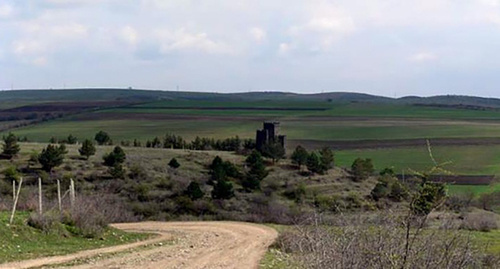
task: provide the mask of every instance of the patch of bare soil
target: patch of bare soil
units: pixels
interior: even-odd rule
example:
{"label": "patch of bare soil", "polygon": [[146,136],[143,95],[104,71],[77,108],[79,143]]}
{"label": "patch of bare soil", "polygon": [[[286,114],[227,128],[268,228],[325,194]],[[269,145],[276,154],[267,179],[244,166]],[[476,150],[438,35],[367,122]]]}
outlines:
{"label": "patch of bare soil", "polygon": [[[82,252],[70,255],[44,258],[0,265],[0,268],[25,268],[45,266],[66,263],[77,259],[88,258],[83,260],[83,264],[72,266],[72,268],[236,268],[240,269],[249,268],[257,268],[260,260],[278,235],[274,229],[264,226],[255,224],[234,222],[143,222],[137,223],[113,224],[114,227],[128,231],[139,232],[151,232],[160,234],[160,237],[150,240],[138,243]],[[174,240],[174,244],[156,244],[154,248],[134,249],[139,246],[163,241],[170,238]],[[107,258],[101,254],[124,251],[128,249],[132,250],[123,255],[111,255]]]}

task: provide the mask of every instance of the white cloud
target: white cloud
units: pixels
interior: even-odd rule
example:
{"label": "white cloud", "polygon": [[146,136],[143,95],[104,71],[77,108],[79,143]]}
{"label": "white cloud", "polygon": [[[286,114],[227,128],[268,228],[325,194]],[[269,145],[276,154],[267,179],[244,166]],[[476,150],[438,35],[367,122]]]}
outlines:
{"label": "white cloud", "polygon": [[18,55],[25,55],[36,54],[44,51],[45,50],[45,46],[38,41],[36,40],[17,40],[12,43],[13,52]]}
{"label": "white cloud", "polygon": [[126,26],[122,28],[120,32],[120,37],[125,41],[131,45],[136,45],[138,41],[139,38],[138,33],[136,29],[130,26]]}
{"label": "white cloud", "polygon": [[281,43],[280,45],[279,43],[278,54],[278,55],[283,56],[284,56],[288,55],[291,49],[291,48],[290,44],[285,43]]}
{"label": "white cloud", "polygon": [[166,30],[156,30],[156,36],[159,40],[161,44],[161,53],[170,53],[174,51],[198,51],[207,53],[212,54],[229,54],[233,52],[231,48],[223,42],[219,41],[215,41],[209,38],[207,34],[203,32],[199,33],[194,33],[188,32],[185,28],[181,28],[174,31]]}
{"label": "white cloud", "polygon": [[435,54],[428,52],[420,52],[410,56],[409,60],[413,62],[420,63],[426,62],[433,61],[437,59],[437,57]]}
{"label": "white cloud", "polygon": [[60,39],[80,39],[84,38],[88,36],[88,29],[89,28],[84,25],[76,23],[69,23],[71,24],[61,25],[56,25],[48,28],[48,30],[51,36],[51,38]]}
{"label": "white cloud", "polygon": [[13,14],[14,10],[14,9],[11,5],[7,4],[0,4],[0,18],[8,18]]}
{"label": "white cloud", "polygon": [[47,65],[47,61],[48,62],[46,58],[42,56],[40,57],[35,58],[32,62],[33,65],[38,66],[43,66]]}
{"label": "white cloud", "polygon": [[250,33],[253,38],[257,43],[261,43],[266,39],[267,35],[266,31],[264,29],[257,27],[253,27],[250,29]]}

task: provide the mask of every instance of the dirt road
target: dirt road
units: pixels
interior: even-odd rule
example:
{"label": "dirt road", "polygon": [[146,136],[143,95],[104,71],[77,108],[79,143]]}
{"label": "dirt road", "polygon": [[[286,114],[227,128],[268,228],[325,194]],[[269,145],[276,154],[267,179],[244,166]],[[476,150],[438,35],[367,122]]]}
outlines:
{"label": "dirt road", "polygon": [[[76,260],[80,261],[70,268],[191,268],[236,268],[240,269],[249,268],[257,268],[260,260],[277,236],[277,232],[271,228],[262,225],[234,222],[144,222],[138,223],[115,224],[114,227],[128,231],[143,232],[153,232],[161,235],[157,238],[143,242],[97,250],[85,251],[70,255],[44,258],[0,265],[0,268],[21,268],[40,267],[70,262]],[[148,245],[151,247],[138,247],[142,245]]]}

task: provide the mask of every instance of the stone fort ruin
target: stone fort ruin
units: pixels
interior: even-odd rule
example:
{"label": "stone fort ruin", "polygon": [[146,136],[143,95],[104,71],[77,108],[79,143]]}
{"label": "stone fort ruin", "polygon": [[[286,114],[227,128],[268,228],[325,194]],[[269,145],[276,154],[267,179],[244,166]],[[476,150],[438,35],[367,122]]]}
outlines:
{"label": "stone fort ruin", "polygon": [[281,144],[282,147],[285,148],[286,136],[284,135],[279,135],[279,127],[280,123],[276,121],[265,121],[263,124],[263,129],[261,130],[257,130],[256,135],[256,149],[260,151],[261,151],[264,145],[272,143],[277,143]]}

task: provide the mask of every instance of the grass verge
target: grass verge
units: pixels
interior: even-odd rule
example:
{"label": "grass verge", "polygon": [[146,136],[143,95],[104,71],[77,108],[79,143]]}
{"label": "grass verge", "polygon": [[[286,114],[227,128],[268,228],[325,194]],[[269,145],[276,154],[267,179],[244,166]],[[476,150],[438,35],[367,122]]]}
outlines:
{"label": "grass verge", "polygon": [[27,219],[29,216],[29,212],[17,212],[13,225],[8,225],[10,212],[0,212],[0,264],[13,261],[32,259],[47,256],[63,255],[89,249],[93,249],[134,242],[141,241],[150,238],[151,234],[128,233],[114,228],[107,228],[102,237],[97,239],[91,239],[52,233],[45,233],[27,225]]}

